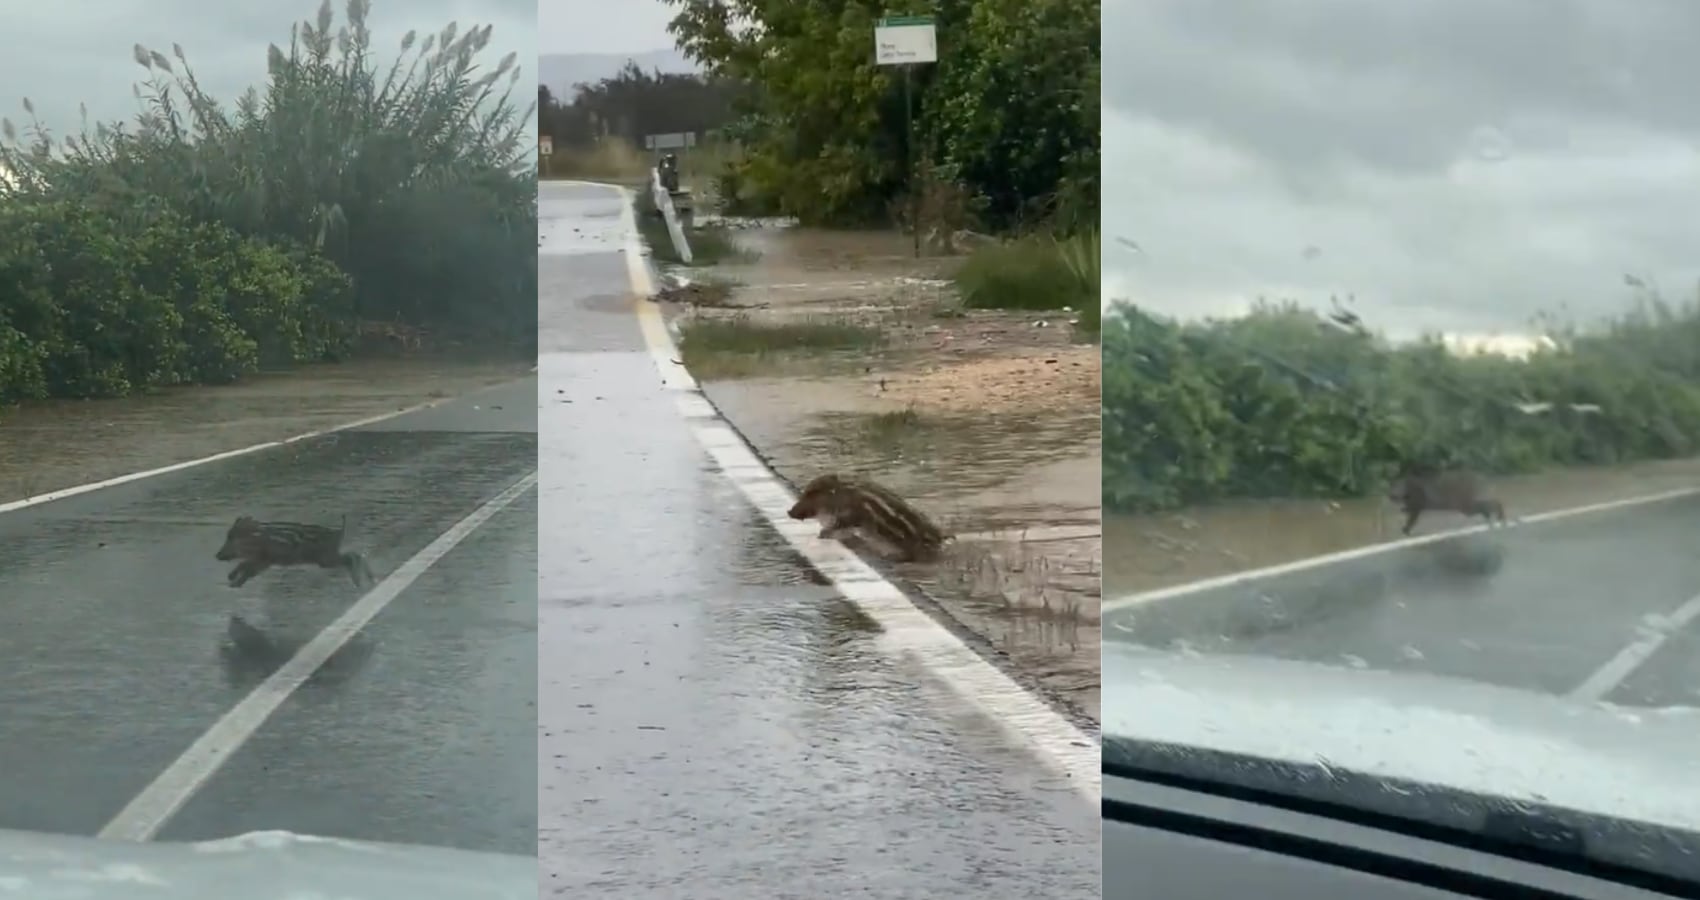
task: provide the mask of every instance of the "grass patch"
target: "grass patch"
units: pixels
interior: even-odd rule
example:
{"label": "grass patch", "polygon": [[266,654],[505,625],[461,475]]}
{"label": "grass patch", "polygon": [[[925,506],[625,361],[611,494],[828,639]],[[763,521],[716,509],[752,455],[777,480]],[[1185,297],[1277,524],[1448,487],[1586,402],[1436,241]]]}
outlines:
{"label": "grass patch", "polygon": [[910,406],[902,409],[876,413],[858,412],[836,412],[819,414],[817,425],[811,429],[814,436],[834,448],[833,453],[843,457],[876,461],[883,466],[907,460],[932,462],[939,459],[938,449],[944,444],[956,444],[963,435],[963,422],[934,414],[924,414]]}
{"label": "grass patch", "polygon": [[982,309],[1039,310],[1069,309],[1080,313],[1080,329],[1096,334],[1102,317],[1098,298],[1101,275],[1099,240],[1094,232],[1063,239],[1040,235],[980,248],[965,261],[954,277],[965,307]]}
{"label": "grass patch", "polygon": [[623,183],[642,182],[646,179],[652,160],[628,142],[621,140],[607,140],[590,147],[557,147],[550,157],[538,156],[538,171],[544,179],[576,179],[610,181]]}
{"label": "grass patch", "polygon": [[[623,137],[609,136],[590,146],[574,146],[557,143],[548,162],[540,154],[538,170],[544,178],[575,178],[594,177],[643,181],[649,177],[649,172],[659,161],[662,151],[650,151]],[[710,140],[695,147],[672,151],[677,155],[682,183],[699,188],[711,182],[727,163],[739,156],[736,147],[725,143]]]}
{"label": "grass patch", "polygon": [[801,356],[870,349],[883,344],[884,336],[877,328],[835,321],[811,321],[776,323],[755,322],[745,316],[728,318],[694,318],[681,324],[679,345],[682,360],[686,367],[699,378],[745,377],[771,370],[776,365]]}
{"label": "grass patch", "polygon": [[[1033,439],[1035,447],[1048,436],[1057,437],[1045,417],[1030,415],[1003,415],[994,421],[982,416],[920,412],[913,407],[877,413],[841,412],[821,414],[812,435],[832,447],[836,454],[850,458],[878,460],[881,466],[907,462],[927,471],[957,470],[963,463],[965,451]],[[988,472],[996,482],[1001,476]]]}
{"label": "grass patch", "polygon": [[928,424],[915,409],[911,407],[901,410],[872,414],[861,423],[863,439],[872,446],[890,449],[900,447],[910,441],[918,430],[924,428]]}
{"label": "grass patch", "polygon": [[692,252],[694,265],[714,265],[723,263],[752,264],[760,259],[759,252],[738,242],[730,229],[720,226],[708,226],[687,230],[687,236]]}
{"label": "grass patch", "polygon": [[1100,334],[1102,317],[1101,288],[1102,277],[1100,236],[1095,229],[1071,237],[1056,244],[1058,254],[1062,256],[1071,276],[1074,290],[1080,294],[1081,300],[1073,307],[1079,314],[1076,328],[1080,334],[1095,337]]}

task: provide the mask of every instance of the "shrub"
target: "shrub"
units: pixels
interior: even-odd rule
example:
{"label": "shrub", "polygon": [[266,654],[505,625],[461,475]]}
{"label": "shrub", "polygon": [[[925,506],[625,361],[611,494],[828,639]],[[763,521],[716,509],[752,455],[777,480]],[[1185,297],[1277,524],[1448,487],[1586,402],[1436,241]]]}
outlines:
{"label": "shrub", "polygon": [[386,69],[377,64],[367,23],[369,0],[349,0],[346,25],[334,31],[328,0],[314,21],[293,28],[287,50],[270,46],[265,91],[248,90],[229,112],[200,88],[180,47],[172,57],[137,45],[134,58],[148,73],[134,123],[102,123],[57,142],[32,118],[24,141],[14,123],[4,121],[0,164],[13,177],[0,183],[5,279],[0,300],[0,398],[111,395],[155,384],[229,381],[264,363],[284,363],[344,354],[355,319],[387,320],[428,327],[441,336],[536,346],[536,192],[527,127],[531,113],[511,101],[519,73],[511,53],[481,74],[479,56],[491,40],[490,26],[406,35],[398,58]]}
{"label": "shrub", "polygon": [[211,223],[192,223],[179,214],[163,210],[144,222],[115,220],[89,208],[61,201],[0,207],[0,403],[54,396],[84,397],[115,396],[148,387],[196,382],[222,384],[255,370],[261,362],[290,363],[322,358],[346,348],[347,330],[336,313],[347,304],[347,279],[324,261],[293,249],[269,245]]}
{"label": "shrub", "polygon": [[1099,289],[1101,271],[1098,235],[1088,232],[1062,239],[1040,233],[1005,243],[987,245],[974,252],[956,273],[955,280],[966,307],[990,309],[1057,310],[1067,308],[1081,312],[1083,327],[1094,332],[1098,323]]}
{"label": "shrub", "polygon": [[[1111,308],[1103,333],[1104,498],[1107,508],[1123,511],[1158,509],[1231,498],[1352,496],[1378,492],[1401,465],[1465,465],[1490,473],[1526,473],[1550,466],[1638,461],[1693,455],[1700,444],[1700,306],[1676,310],[1655,301],[1597,331],[1559,333],[1554,344],[1527,357],[1459,356],[1433,338],[1398,346],[1370,333],[1347,330],[1297,306],[1262,304],[1246,317],[1180,325],[1124,303]],[[1597,403],[1598,413],[1577,408]]]}

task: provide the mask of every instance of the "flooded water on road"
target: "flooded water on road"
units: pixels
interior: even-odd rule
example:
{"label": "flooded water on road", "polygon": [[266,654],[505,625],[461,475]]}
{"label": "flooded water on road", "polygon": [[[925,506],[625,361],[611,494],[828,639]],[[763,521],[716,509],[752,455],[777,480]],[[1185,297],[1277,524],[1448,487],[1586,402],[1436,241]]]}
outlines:
{"label": "flooded water on road", "polygon": [[886,340],[872,349],[777,356],[750,366],[728,366],[723,378],[699,371],[708,396],[780,474],[796,486],[825,471],[855,472],[876,479],[911,500],[958,537],[935,564],[897,566],[897,573],[936,599],[946,614],[1002,652],[1023,673],[1040,681],[1048,692],[1093,720],[1098,714],[1100,604],[1098,350],[1072,333],[1067,316],[959,309],[949,278],[962,257],[914,257],[909,237],[889,232],[759,227],[733,230],[738,243],[754,252],[749,260],[689,271],[688,277],[733,286],[709,305],[666,305],[671,316],[745,317],[754,322],[831,321],[878,327]]}
{"label": "flooded water on road", "polygon": [[[656,376],[630,308],[605,301],[626,282],[623,259],[588,253],[576,258],[543,258],[541,390],[543,542],[539,685],[539,852],[549,895],[686,892],[703,897],[945,892],[1004,874],[1032,896],[1096,896],[1095,847],[1096,811],[999,732],[999,725],[941,685],[924,662],[886,647],[873,623],[808,565],[709,455]],[[593,203],[590,192],[545,188],[543,222],[568,215]],[[1058,847],[1089,849],[1080,858],[1057,861]]]}
{"label": "flooded water on road", "polygon": [[[1302,500],[1226,503],[1176,512],[1141,515],[1104,515],[1104,592],[1111,598],[1284,563],[1399,538],[1403,517],[1392,504],[1378,497],[1340,501]],[[1532,475],[1494,479],[1491,484],[1512,519],[1525,515],[1700,486],[1700,460],[1676,460],[1621,467],[1556,470]],[[1454,513],[1427,513],[1413,532],[1423,534],[1475,524]]]}
{"label": "flooded water on road", "polygon": [[773,280],[789,274],[817,275],[836,272],[854,272],[878,276],[904,275],[941,277],[960,264],[962,258],[925,255],[917,259],[909,236],[886,230],[861,230],[802,227],[757,220],[723,220],[738,244],[754,252],[758,257],[756,265],[736,266],[742,270],[756,270],[763,280]]}
{"label": "flooded water on road", "polygon": [[367,360],[305,367],[290,373],[257,375],[232,386],[173,388],[138,397],[83,401],[52,401],[0,411],[0,503],[303,433],[452,396],[519,377],[531,369],[531,362],[415,358]]}

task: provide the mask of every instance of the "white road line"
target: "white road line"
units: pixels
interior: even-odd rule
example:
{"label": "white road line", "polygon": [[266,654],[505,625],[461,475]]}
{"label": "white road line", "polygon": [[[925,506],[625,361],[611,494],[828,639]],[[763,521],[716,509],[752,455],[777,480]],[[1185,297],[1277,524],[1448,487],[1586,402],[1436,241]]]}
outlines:
{"label": "white road line", "polygon": [[100,838],[148,841],[211,777],[307,679],[419,577],[488,520],[537,484],[538,474],[535,469],[458,522],[399,567],[354,604],[218,720],[97,834]]}
{"label": "white road line", "polygon": [[881,643],[891,652],[916,659],[1006,731],[1019,744],[1033,748],[1045,763],[1069,779],[1070,786],[1093,804],[1101,798],[1101,758],[1098,741],[984,659],[954,634],[913,604],[904,593],[842,544],[817,538],[818,525],[791,519],[785,514],[795,497],[701,395],[697,383],[677,360],[679,355],[657,306],[646,299],[655,291],[639,238],[628,189],[598,185],[620,192],[625,256],[639,323],[648,351],[666,389],[679,391],[679,408],[705,450],[771,526],[842,594],[882,627]]}
{"label": "white road line", "polygon": [[[64,488],[29,497],[0,504],[0,514],[53,502],[75,496],[254,453],[374,424],[439,406],[471,395],[459,397],[435,399],[394,411],[367,417],[331,427],[299,434],[279,440],[264,442],[152,469],[130,473],[99,481]],[[478,393],[501,385],[491,385],[472,392]]]}
{"label": "white road line", "polygon": [[1507,526],[1481,525],[1390,541],[1323,555],[1309,557],[1282,564],[1189,582],[1164,588],[1122,596],[1105,602],[1102,611],[1109,613],[1145,604],[1345,562],[1505,527],[1518,527],[1651,504],[1700,495],[1700,488],[1684,488],[1669,491],[1556,510],[1520,517]]}
{"label": "white road line", "polygon": [[1668,615],[1660,617],[1651,624],[1643,637],[1627,646],[1568,694],[1569,698],[1582,701],[1599,701],[1621,684],[1657,653],[1670,637],[1700,617],[1700,596],[1694,596]]}

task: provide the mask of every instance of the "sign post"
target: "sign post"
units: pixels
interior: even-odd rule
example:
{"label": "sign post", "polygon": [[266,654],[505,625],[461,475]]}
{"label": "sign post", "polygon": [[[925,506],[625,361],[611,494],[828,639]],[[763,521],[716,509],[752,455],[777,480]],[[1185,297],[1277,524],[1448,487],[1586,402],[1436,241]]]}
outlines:
{"label": "sign post", "polygon": [[936,31],[933,16],[888,16],[877,20],[874,33],[876,65],[886,66],[895,65],[902,68],[904,78],[907,182],[909,186],[911,226],[915,257],[919,258],[921,254],[919,211],[919,187],[916,183],[913,117],[912,75],[915,65],[937,63]]}
{"label": "sign post", "polygon": [[697,134],[693,132],[681,132],[678,133],[650,134],[645,136],[645,148],[651,150],[684,149],[697,146]]}
{"label": "sign post", "polygon": [[552,176],[552,136],[547,134],[540,134],[538,138],[538,152],[543,157],[544,165],[544,172],[545,176]]}

